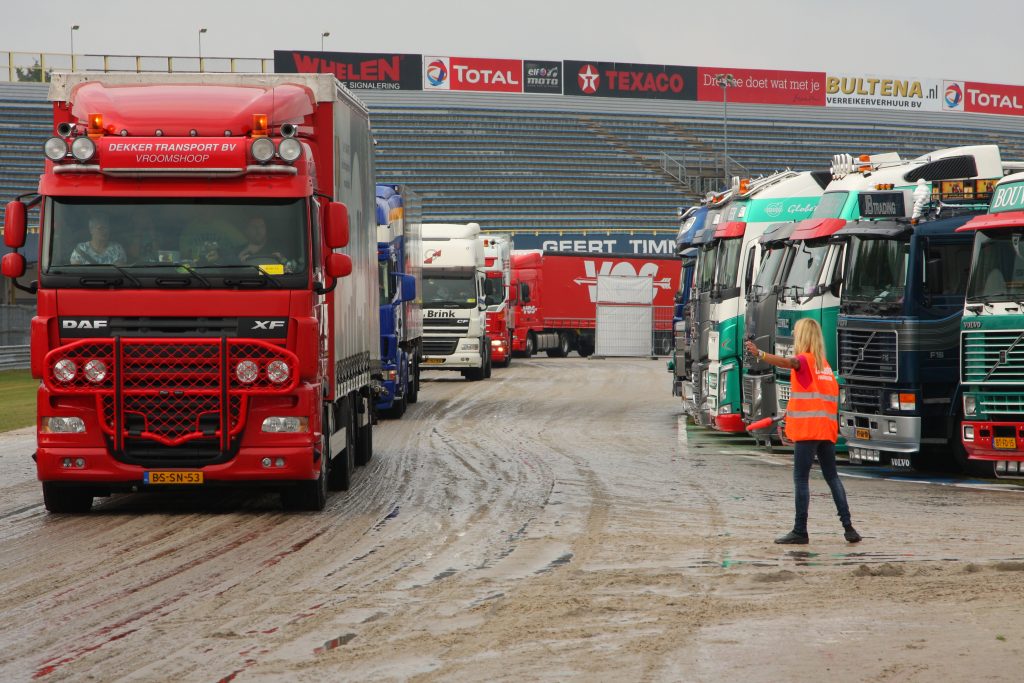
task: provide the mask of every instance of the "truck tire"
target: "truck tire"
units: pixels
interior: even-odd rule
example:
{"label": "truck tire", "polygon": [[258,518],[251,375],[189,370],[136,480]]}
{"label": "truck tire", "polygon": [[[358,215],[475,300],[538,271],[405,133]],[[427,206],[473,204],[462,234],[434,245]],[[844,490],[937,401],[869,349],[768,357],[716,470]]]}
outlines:
{"label": "truck tire", "polygon": [[51,513],[66,514],[86,513],[90,511],[93,503],[93,496],[90,491],[64,487],[54,482],[42,482],[44,505],[47,511]]}
{"label": "truck tire", "polygon": [[[345,441],[345,446],[341,453],[330,461],[328,472],[328,485],[331,491],[347,491],[351,485],[354,466],[354,446],[353,411],[346,408],[344,412],[343,420],[346,420]],[[329,440],[326,447],[330,448]]]}
{"label": "truck tire", "polygon": [[471,368],[463,371],[463,376],[469,381],[480,381],[484,379],[484,368],[483,367],[479,368]]}
{"label": "truck tire", "polygon": [[[282,505],[288,511],[320,511],[324,509],[328,495],[329,459],[329,451],[320,453],[319,458],[320,467],[318,476],[315,480],[299,482],[281,492]],[[329,438],[326,444],[329,448]]]}
{"label": "truck tire", "polygon": [[492,358],[489,352],[484,360],[484,379],[489,379],[492,375]]}
{"label": "truck tire", "polygon": [[355,464],[358,466],[365,466],[371,461],[373,454],[373,429],[372,420],[365,425],[357,430],[356,446],[355,451]]}
{"label": "truck tire", "polygon": [[592,341],[581,337],[578,343],[578,352],[581,357],[588,357],[594,354],[595,349]]}
{"label": "truck tire", "polygon": [[567,334],[562,333],[558,333],[558,346],[553,349],[548,349],[546,352],[549,357],[556,358],[566,357],[570,352],[570,341]]}
{"label": "truck tire", "polygon": [[536,351],[536,339],[532,332],[528,333],[525,345],[525,349],[524,354],[526,358],[531,358]]}

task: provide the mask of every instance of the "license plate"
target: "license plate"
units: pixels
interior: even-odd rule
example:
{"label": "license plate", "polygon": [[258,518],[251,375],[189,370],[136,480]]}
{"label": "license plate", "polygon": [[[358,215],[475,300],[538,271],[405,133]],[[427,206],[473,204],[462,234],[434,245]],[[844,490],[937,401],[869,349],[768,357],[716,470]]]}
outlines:
{"label": "license plate", "polygon": [[202,471],[146,471],[143,476],[143,482],[147,484],[156,485],[190,485],[203,484],[204,480]]}
{"label": "license plate", "polygon": [[856,428],[856,438],[864,440],[870,440],[871,438],[870,430],[867,428]]}
{"label": "license plate", "polygon": [[432,365],[443,364],[445,361],[445,359],[439,358],[427,358],[423,359],[422,363],[426,365]]}
{"label": "license plate", "polygon": [[1012,450],[1016,448],[1016,441],[1015,437],[994,437],[994,447],[998,449],[1005,449]]}

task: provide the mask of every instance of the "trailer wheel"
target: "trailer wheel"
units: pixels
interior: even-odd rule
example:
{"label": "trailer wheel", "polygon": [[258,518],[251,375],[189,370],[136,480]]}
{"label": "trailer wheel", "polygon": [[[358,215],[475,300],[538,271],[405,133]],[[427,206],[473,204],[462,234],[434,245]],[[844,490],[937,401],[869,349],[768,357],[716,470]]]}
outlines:
{"label": "trailer wheel", "polygon": [[[328,495],[329,459],[329,451],[320,453],[319,460],[320,467],[318,477],[311,481],[301,481],[281,492],[282,505],[286,510],[297,511],[320,511],[324,509]],[[329,437],[324,441],[329,449]]]}
{"label": "trailer wheel", "polygon": [[558,345],[556,348],[547,350],[548,357],[566,357],[570,352],[570,341],[567,335],[563,333],[558,333]]}
{"label": "trailer wheel", "polygon": [[409,379],[406,398],[409,404],[413,404],[417,403],[420,383],[420,368],[418,355],[413,357],[409,373]]}
{"label": "trailer wheel", "polygon": [[[330,462],[328,473],[328,485],[332,491],[346,491],[350,488],[354,466],[354,446],[353,411],[347,407],[343,412],[346,423],[345,436],[345,446],[341,453]],[[335,425],[332,420],[331,425],[332,432]],[[329,441],[327,445],[330,448]]]}
{"label": "trailer wheel", "polygon": [[356,466],[364,466],[368,464],[372,458],[373,454],[373,430],[372,419],[366,425],[361,427],[356,431],[355,462]]}
{"label": "trailer wheel", "polygon": [[47,511],[51,513],[65,514],[86,513],[90,511],[93,503],[93,495],[89,490],[76,489],[62,486],[54,482],[42,482],[44,505]]}

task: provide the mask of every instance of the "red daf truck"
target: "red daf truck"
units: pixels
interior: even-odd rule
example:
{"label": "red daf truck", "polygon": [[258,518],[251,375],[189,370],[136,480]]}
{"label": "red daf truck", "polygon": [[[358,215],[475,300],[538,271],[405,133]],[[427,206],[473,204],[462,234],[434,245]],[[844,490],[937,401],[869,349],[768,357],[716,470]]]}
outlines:
{"label": "red daf truck", "polygon": [[[121,74],[55,74],[50,86],[55,135],[45,143],[46,165],[37,191],[6,206],[4,242],[15,248],[24,244],[26,206],[41,204],[38,280],[22,287],[36,292],[38,312],[31,325],[31,374],[39,379],[36,465],[46,507],[51,512],[87,512],[94,498],[116,492],[254,484],[279,490],[286,509],[322,510],[330,489],[348,489],[354,467],[372,457],[373,374],[379,365],[378,300],[373,151],[367,110],[330,75]],[[25,258],[16,252],[3,257],[3,274],[16,280],[25,274]]]}
{"label": "red daf truck", "polygon": [[550,251],[512,251],[512,272],[514,312],[513,352],[527,357],[544,350],[551,357],[564,357],[574,350],[586,358],[595,352],[595,330],[598,275],[650,276],[653,280],[655,310],[652,352],[667,353],[672,345],[672,313],[675,292],[679,289],[680,270],[676,256],[638,256],[631,254],[574,253]]}
{"label": "red daf truck", "polygon": [[509,367],[512,358],[511,337],[514,326],[513,303],[510,299],[511,261],[511,240],[508,236],[485,234],[479,237],[483,244],[485,264],[483,269],[485,277],[484,284],[484,296],[487,307],[487,335],[490,340],[492,365],[500,367]]}

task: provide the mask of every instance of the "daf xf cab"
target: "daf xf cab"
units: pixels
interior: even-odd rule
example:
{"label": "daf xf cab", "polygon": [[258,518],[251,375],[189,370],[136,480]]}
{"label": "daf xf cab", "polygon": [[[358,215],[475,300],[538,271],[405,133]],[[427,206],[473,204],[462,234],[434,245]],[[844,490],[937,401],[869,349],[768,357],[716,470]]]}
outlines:
{"label": "daf xf cab", "polygon": [[[354,466],[372,457],[373,380],[379,364],[378,303],[373,185],[374,156],[367,109],[330,75],[153,74],[54,73],[49,92],[54,114],[53,136],[44,144],[46,162],[37,193],[6,206],[5,242],[13,248],[24,245],[26,206],[39,204],[41,249],[36,283],[18,285],[37,294],[37,314],[31,324],[31,372],[39,380],[36,464],[46,508],[52,512],[85,512],[96,497],[118,492],[254,484],[280,491],[286,508],[322,510],[330,488],[348,489]],[[14,252],[3,258],[3,274],[16,280],[25,273],[24,255]]]}
{"label": "daf xf cab", "polygon": [[458,371],[469,381],[480,381],[490,376],[491,366],[490,345],[486,327],[486,305],[484,297],[484,252],[478,223],[462,224],[424,224],[422,229],[423,243],[422,253],[423,309],[423,368]]}
{"label": "daf xf cab", "polygon": [[1024,172],[1004,177],[995,188],[987,214],[973,219],[961,229],[973,235],[972,265],[961,326],[961,371],[963,414],[960,435],[973,471],[995,472],[997,477],[1024,479]]}
{"label": "daf xf cab", "polygon": [[511,241],[508,236],[485,234],[481,236],[484,253],[484,300],[487,306],[487,330],[490,343],[491,363],[500,367],[509,367],[512,357],[512,331],[514,327],[514,309],[510,290],[511,274]]}
{"label": "daf xf cab", "polygon": [[416,194],[404,186],[380,184],[376,186],[378,281],[380,304],[381,390],[376,401],[377,412],[389,417],[400,418],[409,405],[418,402],[423,327],[421,302],[417,299],[422,287],[420,255],[422,251],[420,202]]}

